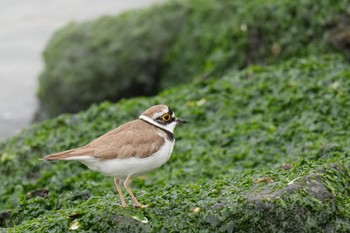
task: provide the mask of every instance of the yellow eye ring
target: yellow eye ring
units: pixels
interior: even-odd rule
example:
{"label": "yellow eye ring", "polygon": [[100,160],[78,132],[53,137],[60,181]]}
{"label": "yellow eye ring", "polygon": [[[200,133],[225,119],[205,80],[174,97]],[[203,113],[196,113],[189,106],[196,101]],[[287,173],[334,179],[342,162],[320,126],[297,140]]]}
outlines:
{"label": "yellow eye ring", "polygon": [[171,120],[171,115],[167,113],[163,115],[162,118],[163,121],[167,122]]}

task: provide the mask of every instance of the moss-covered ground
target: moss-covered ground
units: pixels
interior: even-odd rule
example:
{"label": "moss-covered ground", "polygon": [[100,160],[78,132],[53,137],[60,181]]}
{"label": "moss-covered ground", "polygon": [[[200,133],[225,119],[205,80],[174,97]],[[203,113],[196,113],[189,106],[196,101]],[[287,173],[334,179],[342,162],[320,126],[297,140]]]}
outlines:
{"label": "moss-covered ground", "polygon": [[[273,66],[251,66],[241,72],[229,71],[220,79],[208,79],[170,89],[155,97],[123,100],[115,104],[106,102],[74,115],[63,115],[30,127],[15,136],[0,144],[0,222],[1,230],[11,232],[66,232],[74,230],[78,232],[326,232],[350,232],[350,162],[349,156],[350,128],[350,67],[342,57],[336,54],[290,60]],[[63,162],[51,163],[38,160],[44,155],[82,145],[110,129],[135,118],[146,108],[156,103],[164,103],[172,107],[178,116],[187,119],[190,123],[177,128],[175,134],[177,142],[172,156],[166,165],[142,177],[134,179],[132,186],[135,194],[140,202],[149,206],[142,209],[122,208],[112,179],[93,172],[76,162]],[[132,200],[127,196],[130,206]]]}

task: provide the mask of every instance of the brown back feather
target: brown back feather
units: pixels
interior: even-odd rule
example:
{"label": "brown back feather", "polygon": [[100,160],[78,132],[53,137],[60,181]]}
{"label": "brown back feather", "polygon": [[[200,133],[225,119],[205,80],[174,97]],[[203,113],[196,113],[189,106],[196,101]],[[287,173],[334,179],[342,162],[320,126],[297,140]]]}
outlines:
{"label": "brown back feather", "polygon": [[166,137],[166,133],[162,130],[152,125],[141,120],[137,119],[110,131],[82,147],[61,152],[46,156],[42,159],[47,160],[63,160],[75,156],[83,156],[90,155],[103,160],[115,158],[122,158],[133,157],[144,158],[149,156],[156,152],[164,143],[165,141],[163,137]]}

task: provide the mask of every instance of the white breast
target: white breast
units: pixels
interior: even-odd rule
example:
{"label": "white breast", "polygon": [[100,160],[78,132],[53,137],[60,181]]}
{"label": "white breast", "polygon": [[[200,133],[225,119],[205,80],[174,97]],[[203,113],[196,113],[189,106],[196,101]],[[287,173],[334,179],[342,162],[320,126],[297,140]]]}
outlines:
{"label": "white breast", "polygon": [[161,166],[166,163],[169,159],[173,150],[174,145],[175,141],[172,142],[166,139],[164,144],[159,151],[148,157],[144,158],[139,158],[133,157],[121,159],[117,159],[99,160],[92,156],[81,156],[68,159],[66,160],[76,160],[81,162],[87,166],[92,170],[100,172],[105,175],[115,177],[120,179],[124,179],[128,176],[134,177],[141,175],[157,168]]}

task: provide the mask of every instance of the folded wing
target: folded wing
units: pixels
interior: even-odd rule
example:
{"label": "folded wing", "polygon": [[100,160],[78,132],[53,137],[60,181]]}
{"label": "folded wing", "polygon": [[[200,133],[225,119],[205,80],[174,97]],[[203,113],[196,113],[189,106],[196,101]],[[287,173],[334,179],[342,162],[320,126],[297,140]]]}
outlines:
{"label": "folded wing", "polygon": [[103,160],[117,158],[121,159],[131,157],[137,157],[142,158],[147,157],[158,151],[160,147],[164,144],[165,140],[162,136],[162,131],[151,125],[140,120],[135,120],[108,132],[86,145],[82,147],[69,150],[46,156],[42,159],[51,161],[56,160],[81,160],[83,156],[90,156]]}

